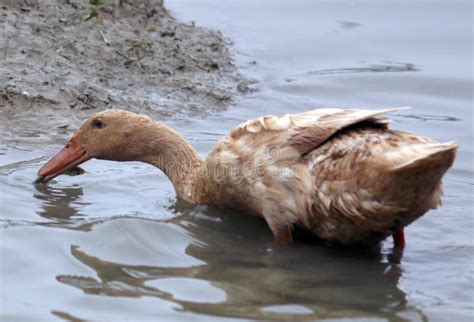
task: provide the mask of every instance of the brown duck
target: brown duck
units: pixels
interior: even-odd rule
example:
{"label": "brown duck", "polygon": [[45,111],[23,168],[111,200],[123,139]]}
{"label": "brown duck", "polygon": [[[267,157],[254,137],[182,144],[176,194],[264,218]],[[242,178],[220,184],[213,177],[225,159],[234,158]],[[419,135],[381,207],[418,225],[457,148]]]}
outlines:
{"label": "brown duck", "polygon": [[264,116],[241,124],[216,143],[205,160],[199,157],[195,149],[176,131],[149,117],[122,110],[111,109],[101,112],[89,118],[63,149],[39,170],[37,182],[46,182],[92,158],[119,161],[141,161],[154,165],[163,171],[173,183],[177,196],[192,204],[200,204],[235,209],[264,218],[279,244],[291,244],[293,228],[301,227],[330,242],[345,245],[368,245],[376,243],[393,234],[396,245],[404,245],[403,228],[427,212],[441,204],[441,178],[454,161],[457,145],[453,142],[439,143],[429,138],[410,133],[388,129],[388,120],[380,115],[394,110],[319,109],[299,114],[289,114],[282,116]]}

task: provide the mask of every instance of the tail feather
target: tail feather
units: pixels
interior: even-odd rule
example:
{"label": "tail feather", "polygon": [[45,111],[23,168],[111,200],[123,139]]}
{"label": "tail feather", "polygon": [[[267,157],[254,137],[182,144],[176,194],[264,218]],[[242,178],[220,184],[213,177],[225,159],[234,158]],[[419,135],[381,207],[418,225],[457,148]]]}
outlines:
{"label": "tail feather", "polygon": [[400,164],[393,166],[390,170],[393,172],[401,172],[419,169],[426,166],[439,168],[441,166],[443,173],[451,166],[454,160],[458,145],[454,142],[448,142],[446,143],[440,143],[420,144],[416,149],[416,156]]}
{"label": "tail feather", "polygon": [[392,200],[395,204],[406,207],[408,210],[401,220],[403,226],[407,225],[430,209],[434,209],[441,204],[442,187],[441,180],[443,176],[453,163],[456,154],[457,146],[455,142],[441,143],[436,143],[435,142],[418,144],[405,147],[406,151],[400,154],[405,157],[405,161],[399,159],[398,165],[393,166],[390,170],[391,174],[390,188]]}

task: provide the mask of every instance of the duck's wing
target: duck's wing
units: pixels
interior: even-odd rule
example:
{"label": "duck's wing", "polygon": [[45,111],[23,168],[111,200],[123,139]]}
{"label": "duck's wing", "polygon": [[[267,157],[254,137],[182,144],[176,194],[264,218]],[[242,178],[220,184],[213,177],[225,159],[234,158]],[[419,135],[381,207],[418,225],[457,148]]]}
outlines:
{"label": "duck's wing", "polygon": [[321,145],[337,132],[346,128],[363,122],[377,126],[387,128],[389,121],[381,115],[391,112],[402,110],[407,108],[400,108],[377,110],[347,109],[322,108],[298,114],[288,114],[281,116],[274,116],[270,115],[251,120],[241,124],[230,132],[230,136],[234,141],[243,140],[266,144],[268,142],[264,138],[269,136],[273,138],[276,145],[290,147],[294,148],[300,155],[304,155]]}

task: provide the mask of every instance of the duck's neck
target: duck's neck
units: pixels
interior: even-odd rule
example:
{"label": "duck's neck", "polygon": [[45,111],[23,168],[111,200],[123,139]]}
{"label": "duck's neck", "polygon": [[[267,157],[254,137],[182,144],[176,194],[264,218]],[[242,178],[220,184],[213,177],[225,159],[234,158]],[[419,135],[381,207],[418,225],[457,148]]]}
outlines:
{"label": "duck's neck", "polygon": [[203,161],[199,156],[197,152],[184,138],[184,137],[174,130],[160,123],[154,123],[153,131],[147,139],[146,150],[141,159],[141,161],[154,165],[163,171],[173,184],[178,197],[194,204],[202,203],[202,193],[197,180]]}

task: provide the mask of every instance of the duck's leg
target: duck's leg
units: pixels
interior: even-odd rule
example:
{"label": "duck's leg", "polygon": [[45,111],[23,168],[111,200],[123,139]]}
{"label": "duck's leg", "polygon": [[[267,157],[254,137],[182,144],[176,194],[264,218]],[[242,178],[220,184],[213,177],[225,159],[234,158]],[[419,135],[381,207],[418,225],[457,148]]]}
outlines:
{"label": "duck's leg", "polygon": [[400,228],[395,234],[393,234],[394,245],[400,247],[404,247],[406,243],[405,240],[404,232],[404,228]]}
{"label": "duck's leg", "polygon": [[289,227],[285,227],[287,228],[281,229],[275,234],[275,239],[279,246],[285,246],[293,244],[293,240],[291,228]]}
{"label": "duck's leg", "polygon": [[296,217],[284,211],[280,211],[276,210],[276,211],[263,212],[263,216],[272,232],[275,238],[276,243],[281,246],[293,244],[292,228],[295,222]]}

